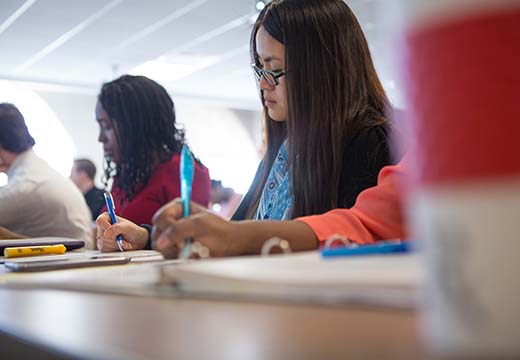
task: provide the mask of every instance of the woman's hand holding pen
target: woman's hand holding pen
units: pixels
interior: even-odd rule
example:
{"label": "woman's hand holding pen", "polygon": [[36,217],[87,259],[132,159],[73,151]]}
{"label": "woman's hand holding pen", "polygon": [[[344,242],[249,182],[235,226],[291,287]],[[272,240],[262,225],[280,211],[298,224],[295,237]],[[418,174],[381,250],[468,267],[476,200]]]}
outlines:
{"label": "woman's hand holding pen", "polygon": [[96,218],[97,232],[97,247],[100,251],[107,252],[119,251],[116,240],[118,234],[121,234],[123,238],[123,246],[124,250],[139,250],[144,248],[148,240],[148,233],[146,229],[135,224],[130,221],[118,216],[118,220],[117,224],[112,225],[109,214],[106,212]]}
{"label": "woman's hand holding pen", "polygon": [[180,199],[175,199],[158,210],[153,218],[153,223],[154,227],[152,232],[153,248],[163,253],[166,258],[176,258],[179,252],[184,246],[185,239],[190,238],[194,241],[206,246],[210,251],[210,256],[215,257],[241,255],[241,250],[238,246],[241,242],[238,234],[238,230],[234,224],[225,220],[210,212],[205,208],[194,203],[190,203],[191,215],[187,218],[183,218],[183,214],[182,203]]}

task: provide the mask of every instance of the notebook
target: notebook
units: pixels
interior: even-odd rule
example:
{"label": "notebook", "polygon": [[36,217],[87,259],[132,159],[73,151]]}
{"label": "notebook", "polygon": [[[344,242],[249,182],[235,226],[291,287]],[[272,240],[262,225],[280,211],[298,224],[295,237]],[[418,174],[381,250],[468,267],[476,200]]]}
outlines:
{"label": "notebook", "polygon": [[255,256],[216,260],[196,261],[174,266],[166,266],[162,267],[163,281],[172,283],[181,294],[238,299],[263,300],[275,300],[329,304],[356,303],[408,308],[416,305],[416,290],[422,281],[423,274],[417,254],[395,254],[325,259],[317,251],[311,252],[263,257]]}
{"label": "notebook", "polygon": [[0,277],[0,286],[20,288],[40,288],[153,296],[217,298],[231,300],[292,302],[330,305],[355,304],[405,308],[416,307],[416,290],[422,281],[423,274],[418,255],[414,253],[364,256],[323,259],[317,251],[312,252],[264,257],[256,256],[222,259],[196,260],[178,260],[100,268],[88,268],[41,273],[29,275],[10,273]]}

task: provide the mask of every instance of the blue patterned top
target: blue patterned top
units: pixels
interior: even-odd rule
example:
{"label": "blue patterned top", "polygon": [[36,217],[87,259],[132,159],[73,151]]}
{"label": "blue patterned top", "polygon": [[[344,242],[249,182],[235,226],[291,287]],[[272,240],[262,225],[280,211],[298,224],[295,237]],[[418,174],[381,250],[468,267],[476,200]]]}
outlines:
{"label": "blue patterned top", "polygon": [[287,147],[287,139],[282,145],[273,164],[264,187],[256,213],[254,217],[255,220],[286,220],[291,219],[293,199],[291,180],[291,172],[289,166]]}

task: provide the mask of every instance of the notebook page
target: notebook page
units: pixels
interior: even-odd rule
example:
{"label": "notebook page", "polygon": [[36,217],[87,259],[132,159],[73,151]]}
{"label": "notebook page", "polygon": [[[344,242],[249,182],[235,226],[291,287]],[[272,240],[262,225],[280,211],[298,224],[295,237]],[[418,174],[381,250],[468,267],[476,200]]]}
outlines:
{"label": "notebook page", "polygon": [[217,260],[193,262],[170,268],[162,268],[165,278],[175,284],[180,291],[187,294],[212,295],[225,297],[266,298],[296,301],[306,301],[332,303],[350,302],[357,298],[363,302],[388,304],[394,306],[413,306],[415,302],[415,292],[422,280],[422,273],[417,254],[348,257],[329,259],[322,259],[318,251],[304,253],[263,257],[256,256]]}

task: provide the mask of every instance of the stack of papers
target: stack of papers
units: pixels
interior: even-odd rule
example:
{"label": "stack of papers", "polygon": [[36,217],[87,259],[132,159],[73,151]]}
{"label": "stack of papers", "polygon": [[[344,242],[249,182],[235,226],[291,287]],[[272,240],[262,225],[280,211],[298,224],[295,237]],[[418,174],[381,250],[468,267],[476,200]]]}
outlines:
{"label": "stack of papers", "polygon": [[[410,308],[416,305],[416,291],[422,282],[423,274],[419,256],[415,253],[360,256],[352,257],[322,258],[319,252],[311,252],[264,257],[256,256],[222,259],[194,260],[177,260],[92,268],[85,268],[26,274],[6,274],[0,277],[0,286],[31,288],[42,288],[137,295],[158,296],[221,298],[231,300],[276,301],[321,304],[356,304]],[[153,259],[157,252],[136,252],[136,261],[142,255],[141,261]],[[131,252],[123,252],[119,256],[131,256]],[[115,252],[106,256],[115,256]]]}
{"label": "stack of papers", "polygon": [[267,257],[254,256],[229,259],[200,261],[174,266],[162,267],[163,281],[174,283],[180,294],[257,300],[262,299],[332,304],[345,303],[356,303],[402,307],[413,307],[416,303],[416,290],[421,282],[423,274],[419,263],[420,259],[417,254],[381,255],[323,259],[318,251],[296,254],[278,255]]}

